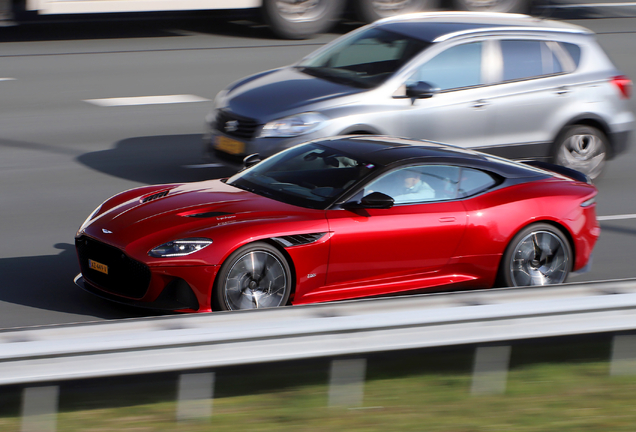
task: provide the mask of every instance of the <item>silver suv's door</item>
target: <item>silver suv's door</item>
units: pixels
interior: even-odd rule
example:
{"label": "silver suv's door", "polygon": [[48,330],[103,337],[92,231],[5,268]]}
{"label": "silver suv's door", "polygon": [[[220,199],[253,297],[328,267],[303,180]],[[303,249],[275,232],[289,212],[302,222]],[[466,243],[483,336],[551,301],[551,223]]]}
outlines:
{"label": "silver suv's door", "polygon": [[501,83],[492,87],[491,101],[492,105],[491,110],[494,120],[494,127],[491,144],[496,146],[520,144],[529,146],[525,150],[518,148],[516,152],[519,156],[532,157],[544,155],[559,128],[568,105],[574,103],[571,76],[566,74],[574,69],[573,61],[556,42],[537,40],[511,39],[501,39],[497,44],[501,56],[499,78]]}
{"label": "silver suv's door", "polygon": [[408,98],[402,101],[405,106],[399,112],[398,120],[404,131],[401,135],[415,138],[426,139],[468,147],[488,145],[488,136],[492,131],[492,124],[488,116],[490,108],[489,95],[491,90],[485,85],[488,81],[488,63],[484,61],[488,47],[486,42],[471,42],[452,46],[437,55],[420,66],[412,76],[404,83],[408,87],[422,81],[440,90],[433,96],[425,99]]}

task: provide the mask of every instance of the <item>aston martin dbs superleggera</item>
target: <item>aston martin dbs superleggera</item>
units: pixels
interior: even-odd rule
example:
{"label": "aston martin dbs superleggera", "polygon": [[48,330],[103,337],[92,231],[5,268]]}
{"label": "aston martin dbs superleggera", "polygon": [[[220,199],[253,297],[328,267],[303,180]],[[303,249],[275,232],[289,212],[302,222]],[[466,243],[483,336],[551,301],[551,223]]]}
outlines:
{"label": "aston martin dbs superleggera", "polygon": [[587,265],[600,231],[595,212],[596,189],[583,174],[563,167],[537,162],[519,163],[460,148],[427,142],[372,136],[326,138],[293,147],[246,168],[229,178],[195,183],[146,186],[123,192],[107,200],[86,219],[75,237],[81,272],[75,282],[90,292],[118,302],[161,309],[196,312],[250,309],[432,290],[556,284],[564,282],[571,271],[579,271]]}

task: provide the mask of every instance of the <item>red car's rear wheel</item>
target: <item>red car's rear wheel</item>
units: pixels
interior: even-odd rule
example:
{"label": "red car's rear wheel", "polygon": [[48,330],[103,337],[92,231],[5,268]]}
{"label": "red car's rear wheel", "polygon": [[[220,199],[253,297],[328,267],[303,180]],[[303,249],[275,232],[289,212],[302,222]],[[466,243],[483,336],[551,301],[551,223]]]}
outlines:
{"label": "red car's rear wheel", "polygon": [[560,230],[549,224],[538,223],[529,226],[517,233],[508,246],[502,259],[499,271],[499,280],[501,285],[508,286],[529,286],[559,284],[565,282],[572,266],[572,251],[568,241]]}
{"label": "red car's rear wheel", "polygon": [[286,258],[274,247],[264,242],[257,242],[242,247],[231,254],[221,267],[213,294],[213,303],[216,310],[240,310],[275,307],[285,305],[290,297],[292,279],[290,268]]}

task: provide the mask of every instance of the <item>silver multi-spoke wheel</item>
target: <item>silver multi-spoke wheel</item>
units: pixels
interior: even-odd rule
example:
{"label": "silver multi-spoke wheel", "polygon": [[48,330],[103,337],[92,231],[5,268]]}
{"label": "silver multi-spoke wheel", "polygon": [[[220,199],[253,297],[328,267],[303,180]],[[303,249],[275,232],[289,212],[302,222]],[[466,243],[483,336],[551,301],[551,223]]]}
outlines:
{"label": "silver multi-spoke wheel", "polygon": [[324,0],[275,0],[276,7],[281,18],[291,22],[298,22],[315,21],[324,15],[328,7],[328,6]]}
{"label": "silver multi-spoke wheel", "polygon": [[355,4],[358,16],[363,22],[372,22],[378,19],[389,17],[401,14],[432,10],[438,5],[439,0],[357,0]]}
{"label": "silver multi-spoke wheel", "polygon": [[570,243],[561,229],[546,223],[535,223],[523,229],[516,234],[509,243],[504,253],[500,263],[497,281],[497,286],[538,286],[556,284],[565,282],[572,268],[572,251]]}
{"label": "silver multi-spoke wheel", "polygon": [[301,39],[309,37],[321,32],[328,30],[339,17],[344,6],[345,2],[341,0],[263,0],[262,12],[265,20],[270,26],[273,31],[283,38],[296,39]]}
{"label": "silver multi-spoke wheel", "polygon": [[568,249],[565,242],[555,232],[539,230],[531,232],[523,237],[516,245],[508,263],[512,286],[526,286],[558,284],[564,282],[568,275],[571,264]]}
{"label": "silver multi-spoke wheel", "polygon": [[597,178],[601,173],[604,167],[607,156],[607,147],[606,140],[603,134],[595,128],[584,126],[578,126],[567,131],[558,143],[555,158],[556,163],[579,171],[587,175],[592,179]]}
{"label": "silver multi-spoke wheel", "polygon": [[530,2],[526,0],[454,0],[454,9],[471,11],[494,12],[527,12],[529,8]]}
{"label": "silver multi-spoke wheel", "polygon": [[422,5],[420,0],[371,0],[369,1],[379,17],[388,17],[400,14],[416,12],[422,10]]}
{"label": "silver multi-spoke wheel", "polygon": [[241,249],[231,256],[223,266],[219,274],[219,281],[216,292],[219,309],[230,310],[238,310],[268,308],[286,305],[290,292],[290,271],[284,257],[272,246],[265,244],[256,244]]}

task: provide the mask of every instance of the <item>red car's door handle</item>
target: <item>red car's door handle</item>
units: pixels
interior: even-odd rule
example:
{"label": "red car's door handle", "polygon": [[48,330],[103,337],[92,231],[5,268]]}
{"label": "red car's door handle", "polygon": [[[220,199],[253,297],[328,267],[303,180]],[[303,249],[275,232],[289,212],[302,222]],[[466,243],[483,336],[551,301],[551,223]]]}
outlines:
{"label": "red car's door handle", "polygon": [[438,219],[440,220],[439,221],[443,223],[453,222],[457,219],[454,217],[442,217]]}

